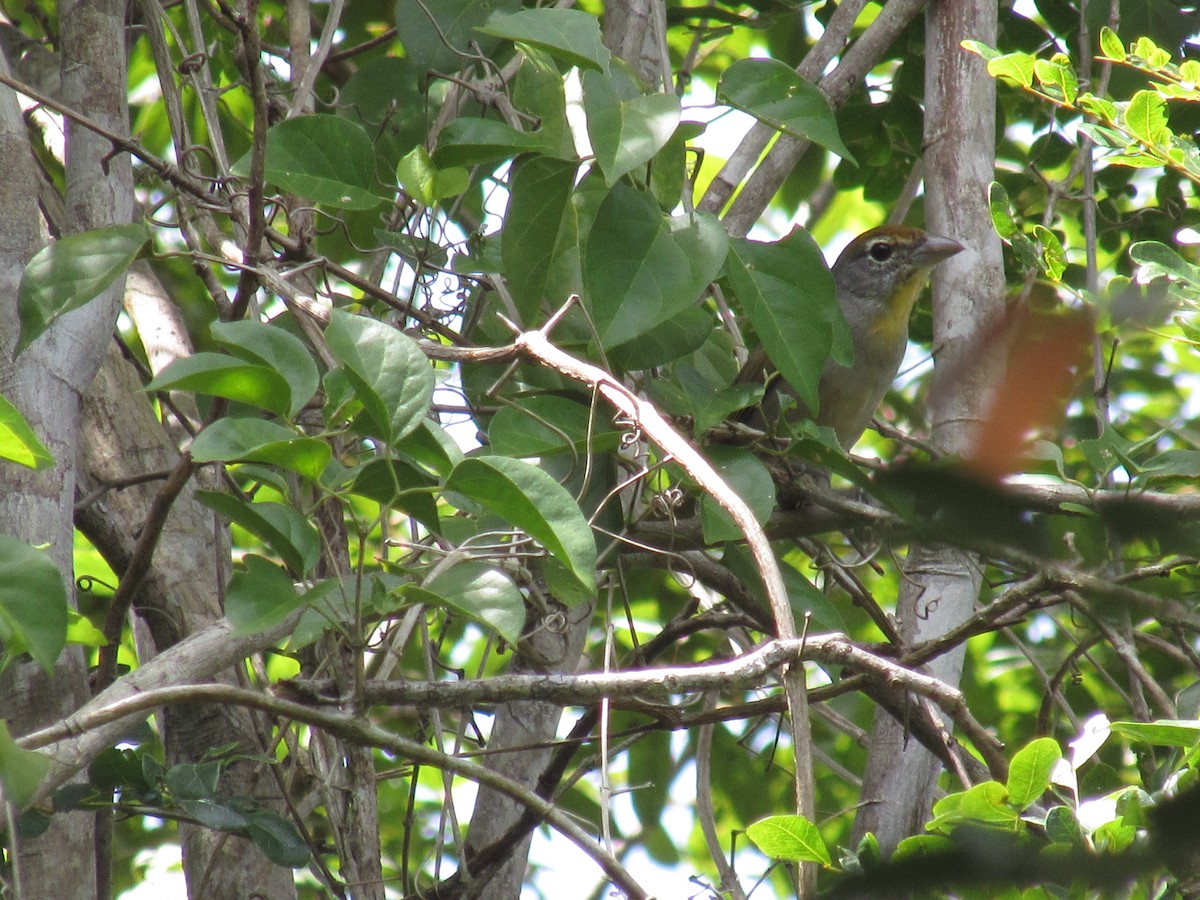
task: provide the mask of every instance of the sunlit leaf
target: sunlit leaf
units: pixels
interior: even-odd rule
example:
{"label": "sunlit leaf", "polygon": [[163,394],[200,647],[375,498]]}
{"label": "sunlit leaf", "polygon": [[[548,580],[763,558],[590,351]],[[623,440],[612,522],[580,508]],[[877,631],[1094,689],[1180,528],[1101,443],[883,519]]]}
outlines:
{"label": "sunlit leaf", "polygon": [[1167,125],[1167,102],[1155,91],[1143,90],[1135,93],[1129,102],[1123,114],[1124,123],[1134,137],[1150,147],[1155,147],[1165,142],[1170,136],[1170,131]]}
{"label": "sunlit leaf", "polygon": [[1050,774],[1062,754],[1056,740],[1047,737],[1035,739],[1015,754],[1010,763],[1009,773],[1006,785],[1010,802],[1017,810],[1024,810],[1042,796],[1050,784]]}
{"label": "sunlit leaf", "polygon": [[1101,50],[1104,57],[1117,62],[1124,62],[1126,58],[1126,51],[1123,43],[1117,34],[1109,26],[1105,25],[1101,28],[1099,40]]}
{"label": "sunlit leaf", "polygon": [[1009,53],[989,60],[987,64],[988,72],[994,77],[1007,79],[1022,87],[1030,87],[1033,81],[1035,57],[1027,53]]}
{"label": "sunlit leaf", "polygon": [[458,195],[466,191],[469,185],[469,174],[466,169],[458,167],[440,168],[435,164],[424,146],[418,145],[399,161],[396,171],[397,182],[409,196],[424,206],[431,206],[440,200]]}
{"label": "sunlit leaf", "polygon": [[422,585],[422,592],[434,595],[440,603],[492,628],[512,645],[520,640],[526,617],[524,599],[510,577],[496,567],[480,561],[464,561],[445,568]]}
{"label": "sunlit leaf", "polygon": [[54,457],[44,446],[19,410],[0,394],[0,458],[11,461],[35,470],[42,470],[53,465]]}
{"label": "sunlit leaf", "polygon": [[571,65],[584,69],[606,71],[612,55],[604,45],[597,17],[581,10],[545,7],[537,9],[527,9],[512,13],[496,12],[489,18],[487,24],[476,28],[477,32],[536,47]]}
{"label": "sunlit leaf", "polygon": [[1163,719],[1150,722],[1115,721],[1110,724],[1112,733],[1122,735],[1134,741],[1159,746],[1167,746],[1189,748],[1200,746],[1200,720],[1176,720]]}
{"label": "sunlit leaf", "polygon": [[717,90],[718,100],[743,111],[762,121],[791,135],[813,141],[851,162],[856,161],[843,142],[829,101],[818,88],[801,77],[785,63],[771,59],[743,59],[734,63],[723,72]]}
{"label": "sunlit leaf", "polygon": [[615,184],[622,176],[651,160],[669,142],[681,119],[680,101],[673,94],[651,93],[624,100],[617,92],[608,76],[596,71],[589,71],[583,76],[584,100],[589,138],[598,163],[608,184]]}
{"label": "sunlit leaf", "polygon": [[828,849],[816,826],[804,817],[797,815],[779,815],[765,818],[753,823],[747,827],[746,834],[763,853],[773,859],[817,862],[827,866],[832,864]]}
{"label": "sunlit leaf", "polygon": [[292,407],[292,392],[287,379],[272,367],[247,362],[232,356],[208,352],[201,352],[174,361],[146,385],[147,391],[188,391],[222,397],[268,410],[281,417],[287,417]]}
{"label": "sunlit leaf", "polygon": [[446,490],[463,494],[519,528],[537,541],[569,569],[580,584],[590,591],[595,589],[596,545],[590,526],[573,497],[556,481],[540,468],[522,461],[504,457],[491,456],[467,458],[454,468],[446,482]]}
{"label": "sunlit leaf", "polygon": [[189,449],[196,462],[259,462],[277,465],[296,472],[313,481],[320,479],[333,454],[327,442],[314,438],[303,437],[278,423],[254,418],[227,416],[212,423],[197,436]]}
{"label": "sunlit leaf", "polygon": [[30,801],[50,769],[51,759],[45,754],[20,748],[11,736],[6,721],[0,719],[0,785],[3,789],[3,800],[19,810]]}
{"label": "sunlit leaf", "polygon": [[47,554],[25,543],[7,535],[0,534],[0,641],[3,645],[3,664],[7,665],[20,653],[28,653],[47,673],[52,672],[65,643],[68,624],[68,596],[61,573]]}

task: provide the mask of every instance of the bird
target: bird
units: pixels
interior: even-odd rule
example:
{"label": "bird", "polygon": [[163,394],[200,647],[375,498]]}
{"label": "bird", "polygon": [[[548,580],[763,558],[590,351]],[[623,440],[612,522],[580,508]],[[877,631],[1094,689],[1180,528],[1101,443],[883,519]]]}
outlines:
{"label": "bird", "polygon": [[[797,397],[797,408],[787,416],[791,420],[810,418],[817,424],[832,428],[842,448],[848,452],[863,434],[895,378],[906,351],[909,317],[935,266],[964,249],[960,242],[909,226],[883,225],[860,234],[847,245],[831,268],[839,304],[852,338],[853,360],[848,367],[830,359],[825,364],[818,384],[818,410],[814,416]],[[795,395],[785,381],[772,371],[762,346],[754,349],[734,383],[767,382],[767,390],[758,412],[742,421],[763,428],[769,416],[778,415],[780,391]]]}

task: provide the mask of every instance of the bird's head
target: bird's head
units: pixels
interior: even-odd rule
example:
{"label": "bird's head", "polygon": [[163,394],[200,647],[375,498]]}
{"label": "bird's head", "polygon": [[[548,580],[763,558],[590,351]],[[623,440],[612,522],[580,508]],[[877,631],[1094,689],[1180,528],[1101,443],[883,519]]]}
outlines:
{"label": "bird's head", "polygon": [[884,339],[902,331],[907,334],[907,321],[913,307],[927,281],[929,272],[934,266],[964,249],[960,243],[948,238],[928,234],[918,228],[885,224],[859,235],[843,250],[832,268],[839,297],[848,320],[856,316],[870,318],[863,331]]}

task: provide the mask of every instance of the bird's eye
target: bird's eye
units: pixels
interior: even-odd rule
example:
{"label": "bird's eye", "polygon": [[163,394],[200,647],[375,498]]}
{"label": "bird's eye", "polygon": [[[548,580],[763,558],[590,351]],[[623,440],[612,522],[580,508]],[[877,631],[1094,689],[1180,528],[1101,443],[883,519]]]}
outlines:
{"label": "bird's eye", "polygon": [[894,246],[890,243],[882,241],[873,244],[869,247],[868,252],[871,258],[878,262],[885,262],[891,257],[894,251]]}

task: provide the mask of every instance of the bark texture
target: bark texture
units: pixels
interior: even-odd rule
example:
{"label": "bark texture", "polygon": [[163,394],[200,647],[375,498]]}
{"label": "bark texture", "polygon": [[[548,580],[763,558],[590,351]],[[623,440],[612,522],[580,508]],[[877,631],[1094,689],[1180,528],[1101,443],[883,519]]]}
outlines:
{"label": "bark texture", "polygon": [[[926,228],[961,241],[966,250],[936,268],[933,279],[935,371],[931,391],[932,443],[945,455],[967,452],[974,429],[985,412],[1002,358],[997,348],[982,343],[1002,307],[1004,284],[1000,243],[992,227],[987,205],[987,190],[995,168],[995,87],[982,59],[961,49],[961,41],[970,38],[994,45],[998,10],[992,0],[968,4],[945,0],[931,0],[926,11],[926,107],[924,163]],[[906,735],[906,725],[881,710],[876,715],[862,797],[864,804],[856,820],[856,835],[874,832],[886,854],[903,838],[921,831],[934,797],[941,768],[939,760]],[[982,571],[974,554],[947,547],[913,547],[907,560],[896,612],[901,638],[909,644],[937,638],[971,615],[980,589]],[[965,647],[961,646],[929,663],[927,671],[950,685],[958,685]]]}

